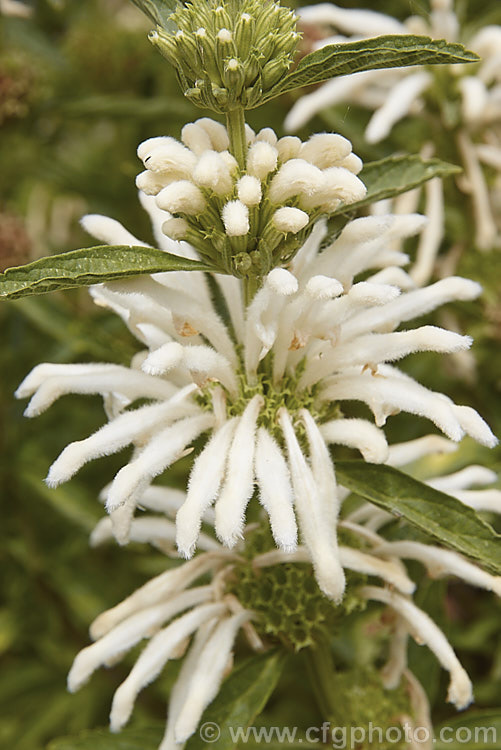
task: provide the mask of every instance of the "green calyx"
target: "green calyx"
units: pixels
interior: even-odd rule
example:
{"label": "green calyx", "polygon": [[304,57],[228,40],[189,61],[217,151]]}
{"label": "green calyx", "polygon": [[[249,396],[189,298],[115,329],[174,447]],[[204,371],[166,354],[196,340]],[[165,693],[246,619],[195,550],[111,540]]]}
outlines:
{"label": "green calyx", "polygon": [[[295,424],[296,433],[301,442],[305,438],[304,431],[299,415],[301,408],[309,411],[317,424],[340,417],[342,411],[336,402],[320,401],[318,397],[319,385],[299,390],[298,383],[306,364],[303,360],[295,369],[293,374],[284,374],[279,383],[274,384],[270,373],[271,358],[269,354],[263,360],[255,380],[251,382],[247,379],[243,367],[238,375],[239,387],[239,394],[234,399],[227,394],[226,408],[228,418],[242,415],[248,404],[255,395],[263,396],[263,405],[258,416],[258,425],[266,428],[278,442],[282,444],[282,433],[278,425],[278,413],[281,408],[286,408]],[[212,409],[212,392],[213,384],[209,383],[198,397],[199,403],[203,408]]]}
{"label": "green calyx", "polygon": [[[380,675],[374,667],[358,667],[342,672],[336,672],[332,677],[332,687],[336,697],[333,707],[333,712],[329,717],[332,727],[345,728],[356,727],[365,732],[365,740],[363,747],[369,750],[406,750],[409,746],[401,727],[412,718],[414,713],[406,686],[404,682],[394,690],[386,690],[382,684]],[[338,739],[342,736],[338,733]]]}
{"label": "green calyx", "polygon": [[292,11],[275,2],[263,2],[259,0],[193,0],[171,14],[169,21],[177,28],[173,32],[159,26],[149,36],[150,40],[175,68],[184,95],[194,103],[218,112],[226,112],[239,107],[247,109],[259,106],[263,97],[290,68],[299,39],[296,29],[296,17]]}
{"label": "green calyx", "polygon": [[233,582],[229,583],[229,588],[243,606],[256,612],[255,628],[269,642],[279,642],[287,648],[296,652],[315,644],[321,633],[328,632],[332,634],[349,614],[364,609],[367,603],[356,595],[356,588],[366,581],[363,576],[347,571],[347,588],[342,603],[337,605],[325,597],[316,582],[311,564],[295,563],[278,564],[263,568],[255,567],[252,562],[256,556],[275,548],[270,529],[255,530],[246,537],[246,562],[235,564]]}

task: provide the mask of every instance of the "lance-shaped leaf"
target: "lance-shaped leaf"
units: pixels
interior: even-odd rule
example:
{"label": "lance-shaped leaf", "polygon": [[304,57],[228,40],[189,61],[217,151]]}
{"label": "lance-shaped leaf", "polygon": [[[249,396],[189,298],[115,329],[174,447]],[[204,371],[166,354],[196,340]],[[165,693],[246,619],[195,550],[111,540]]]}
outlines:
{"label": "lance-shaped leaf", "polygon": [[395,157],[389,157],[365,164],[363,169],[358,175],[367,188],[366,196],[360,201],[339,207],[332,215],[354,212],[360,208],[380,200],[391,198],[415,188],[435,177],[446,177],[462,172],[460,167],[436,158],[425,160],[416,155],[406,155]]}
{"label": "lance-shaped leaf", "polygon": [[139,8],[157,25],[165,29],[171,29],[173,25],[169,20],[170,16],[176,9],[179,4],[176,0],[132,0],[133,3]]}
{"label": "lance-shaped leaf", "polygon": [[433,537],[444,545],[474,559],[497,574],[501,574],[501,536],[472,509],[458,500],[435,489],[392,467],[367,463],[362,461],[336,461],[336,472],[340,483],[359,496],[398,517],[402,517],[408,522]]}
{"label": "lance-shaped leaf", "polygon": [[319,83],[336,76],[341,76],[376,69],[424,65],[477,62],[479,58],[475,53],[465,49],[462,45],[448,42],[444,40],[433,40],[427,36],[405,35],[387,35],[374,38],[339,44],[328,45],[304,57],[295,70],[287,75],[264,95],[264,101],[303,86]]}
{"label": "lance-shaped leaf", "polygon": [[[239,737],[234,737],[235,731],[240,728],[245,730],[262,711],[275,688],[284,666],[286,657],[284,651],[270,651],[270,652],[250,658],[234,670],[223,684],[219,693],[203,714],[198,731],[187,741],[186,750],[203,750],[208,744],[216,750],[230,750],[236,746]],[[204,735],[204,727],[213,731]]]}
{"label": "lance-shaped leaf", "polygon": [[213,270],[206,264],[164,252],[158,249],[141,246],[112,246],[107,245],[87,248],[42,258],[26,265],[10,268],[0,275],[0,299],[9,299],[84,286],[144,274],[150,274],[170,271]]}
{"label": "lance-shaped leaf", "polygon": [[440,725],[434,727],[435,738],[433,747],[437,750],[499,750],[501,734],[501,712],[499,708],[472,711],[468,711],[466,715],[462,714],[458,717],[450,717]]}

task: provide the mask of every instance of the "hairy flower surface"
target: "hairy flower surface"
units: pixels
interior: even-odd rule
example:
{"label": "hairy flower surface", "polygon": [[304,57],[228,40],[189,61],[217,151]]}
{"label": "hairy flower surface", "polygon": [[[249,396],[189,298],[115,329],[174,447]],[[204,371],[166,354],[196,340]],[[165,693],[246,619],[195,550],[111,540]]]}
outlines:
{"label": "hairy flower surface", "polygon": [[[470,196],[475,217],[475,242],[480,249],[488,249],[501,243],[501,227],[497,224],[493,207],[494,196],[489,185],[488,170],[501,171],[500,129],[501,119],[501,77],[500,72],[501,26],[489,25],[482,28],[469,39],[463,39],[452,0],[430,0],[431,11],[426,17],[412,16],[402,23],[385,14],[364,10],[344,9],[328,2],[303,8],[299,12],[303,23],[337,30],[338,35],[321,40],[319,46],[388,34],[421,34],[450,41],[462,41],[481,57],[481,62],[474,66],[450,66],[446,71],[446,85],[443,71],[435,72],[426,68],[405,68],[369,71],[336,78],[298,100],[287,116],[285,126],[290,133],[296,131],[318,112],[328,107],[345,102],[352,102],[374,111],[364,135],[369,143],[376,143],[389,136],[394,125],[408,115],[420,116],[431,105],[439,109],[445,133],[455,132],[456,146],[466,177],[459,181],[460,188]],[[441,181],[437,179],[424,188],[430,223],[427,235],[423,240],[413,276],[420,284],[428,280],[443,233],[443,201]]]}
{"label": "hairy flower surface", "polygon": [[[288,269],[273,269],[247,309],[243,303],[239,279],[215,275],[212,292],[203,274],[167,273],[97,286],[91,291],[96,302],[117,312],[144,346],[129,367],[108,364],[38,365],[19,387],[18,397],[32,396],[25,414],[35,417],[65,393],[102,393],[109,422],[92,436],[68,445],[51,468],[46,482],[53,487],[69,479],[88,461],[133,445],[133,455],[108,488],[106,504],[117,539],[123,543],[129,538],[135,508],[152,480],[189,451],[201,434],[209,437],[193,462],[186,499],[177,514],[176,543],[181,554],[189,558],[195,550],[204,512],[214,503],[216,535],[223,544],[232,548],[242,536],[247,506],[257,488],[277,546],[289,553],[297,547],[298,529],[312,559],[318,584],[327,596],[339,602],[343,594],[345,582],[335,531],[341,498],[328,445],[339,444],[359,450],[368,462],[386,462],[389,451],[382,428],[388,416],[403,410],[429,419],[454,442],[467,434],[487,446],[497,442],[482,418],[470,407],[456,405],[443,394],[430,391],[396,368],[393,363],[415,351],[457,352],[470,347],[471,339],[433,326],[397,331],[398,326],[449,301],[477,297],[479,284],[460,278],[447,278],[423,289],[415,289],[401,266],[408,258],[388,249],[393,240],[414,234],[422,225],[422,216],[363,217],[348,224],[336,240],[321,249],[326,227],[320,221]],[[105,217],[89,216],[83,225],[102,242],[139,244],[119,223]],[[349,402],[365,402],[376,421],[349,417]],[[153,197],[142,196],[157,228],[164,221]],[[164,248],[187,253],[188,247],[163,237]],[[130,408],[139,398],[148,404]]]}
{"label": "hairy flower surface", "polygon": [[155,197],[157,206],[165,212],[162,231],[174,240],[188,240],[202,258],[227,273],[242,277],[252,273],[261,277],[291,259],[310,234],[319,216],[333,211],[343,204],[350,204],[362,199],[366,193],[365,184],[356,176],[362,167],[362,161],[353,153],[350,141],[335,133],[316,134],[303,144],[299,138],[289,136],[279,139],[270,127],[256,133],[246,125],[247,147],[244,170],[240,169],[235,158],[229,153],[230,140],[225,126],[209,118],[202,118],[183,127],[180,142],[170,137],[150,138],[139,146],[138,154],[146,169],[135,181],[139,189]]}
{"label": "hairy flower surface", "polygon": [[[446,638],[429,617],[410,600],[416,584],[409,578],[401,560],[412,559],[422,562],[432,577],[455,576],[470,584],[501,595],[501,578],[488,574],[456,553],[431,545],[408,541],[389,542],[374,530],[386,522],[389,516],[368,505],[364,505],[336,525],[343,540],[338,549],[341,566],[351,577],[344,603],[338,605],[322,596],[311,575],[312,554],[306,546],[298,546],[293,553],[269,549],[268,534],[247,528],[246,539],[232,553],[204,534],[201,545],[209,550],[158,575],[94,621],[90,630],[94,643],[78,653],[67,679],[70,691],[78,690],[98,667],[114,663],[144,639],[150,639],[126,678],[115,692],[110,715],[111,730],[118,731],[128,722],[138,693],[159,676],[168,662],[184,655],[191,638],[191,645],[170,695],[167,726],[160,750],[180,749],[196,729],[206,707],[212,702],[232,664],[232,653],[238,632],[241,628],[251,648],[259,652],[276,645],[277,641],[294,650],[314,645],[313,639],[342,625],[344,616],[369,600],[383,603],[394,612],[388,658],[380,676],[384,689],[395,690],[402,684],[425,695],[406,665],[408,635],[427,645],[450,675],[448,699],[462,709],[472,700],[471,682]],[[172,555],[176,532],[174,518],[186,504],[186,493],[169,487],[151,486],[140,496],[141,507],[149,513],[131,522],[130,539],[151,544]],[[396,466],[438,451],[450,451],[453,444],[436,434],[390,447],[388,462]],[[103,518],[90,536],[93,547],[112,537],[111,519]],[[481,474],[477,467],[470,467],[460,486],[493,479]],[[216,523],[215,513],[208,509],[203,519],[208,529]],[[209,576],[211,582],[199,585],[198,580]]]}

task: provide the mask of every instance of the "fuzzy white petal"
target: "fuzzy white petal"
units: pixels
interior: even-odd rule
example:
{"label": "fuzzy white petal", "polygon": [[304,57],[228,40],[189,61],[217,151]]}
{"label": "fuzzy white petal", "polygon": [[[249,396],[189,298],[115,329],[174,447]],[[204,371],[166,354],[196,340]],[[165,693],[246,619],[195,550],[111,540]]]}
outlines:
{"label": "fuzzy white petal", "polygon": [[464,708],[471,703],[473,697],[471,682],[467,674],[457,658],[451,646],[444,635],[427,615],[412,603],[396,593],[381,588],[370,586],[365,586],[359,592],[367,598],[382,602],[393,608],[406,622],[411,633],[420,641],[424,642],[435,655],[443,667],[449,671],[451,678],[448,695],[448,700],[456,705],[458,709]]}
{"label": "fuzzy white petal", "polygon": [[218,538],[229,547],[233,547],[242,534],[244,522],[245,509],[254,489],[254,458],[257,423],[258,414],[263,404],[262,396],[256,395],[251,399],[239,420],[236,427],[234,436],[229,450],[226,477],[215,506],[216,518],[215,528]]}
{"label": "fuzzy white petal", "polygon": [[289,472],[286,462],[281,450],[276,442],[265,428],[261,427],[258,431],[255,460],[256,464],[256,477],[260,493],[260,500],[270,519],[273,536],[277,546],[286,551],[293,551],[297,545],[297,527],[293,507],[293,495]]}
{"label": "fuzzy white petal", "polygon": [[227,463],[228,453],[236,426],[236,418],[228,421],[218,432],[214,433],[210,440],[195,461],[190,475],[186,499],[180,508],[176,517],[177,535],[176,539],[179,552],[188,559],[193,554],[200,529],[203,514],[216,497],[223,479]]}

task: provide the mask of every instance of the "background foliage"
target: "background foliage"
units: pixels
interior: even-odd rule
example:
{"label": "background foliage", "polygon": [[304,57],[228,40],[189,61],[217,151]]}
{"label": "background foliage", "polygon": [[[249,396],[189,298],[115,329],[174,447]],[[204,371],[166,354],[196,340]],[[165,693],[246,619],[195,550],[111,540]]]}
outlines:
{"label": "background foliage", "polygon": [[[133,545],[125,551],[112,545],[88,553],[88,533],[102,512],[95,497],[120,461],[116,457],[103,459],[82,471],[78,478],[56,490],[48,490],[42,480],[52,460],[67,443],[88,434],[102,424],[102,407],[97,397],[64,399],[32,424],[22,417],[23,406],[11,395],[25,374],[39,362],[105,361],[127,362],[137,347],[118,319],[94,308],[84,290],[5,303],[0,309],[0,368],[2,380],[0,395],[1,567],[4,573],[4,605],[0,611],[0,701],[5,708],[0,723],[0,746],[16,750],[40,750],[58,737],[106,725],[112,691],[125,675],[131,661],[95,676],[90,686],[73,696],[65,692],[65,677],[75,653],[87,642],[87,626],[94,617],[166,566],[161,555]],[[0,17],[0,264],[4,267],[32,260],[46,254],[92,244],[79,227],[77,218],[85,212],[100,212],[114,217],[143,239],[151,239],[148,223],[137,202],[134,178],[140,167],[134,152],[139,141],[157,134],[178,136],[184,123],[200,115],[181,95],[173,73],[145,40],[149,23],[132,4],[121,0],[38,0],[30,19]],[[406,367],[429,385],[479,409],[499,434],[501,425],[499,327],[501,304],[497,290],[501,262],[501,253],[464,256],[460,272],[482,281],[486,290],[482,303],[458,305],[457,311],[466,331],[476,336],[477,379],[462,380],[451,362],[429,355],[410,358]],[[476,710],[497,705],[501,691],[500,603],[491,596],[457,584],[423,580],[417,600],[448,634],[475,683],[476,705],[469,713],[473,722]],[[301,136],[323,129],[336,129],[353,140],[356,153],[371,160],[392,154],[395,148],[417,153],[422,135],[404,123],[396,130],[395,142],[366,147],[361,134],[367,114],[341,106],[315,119]],[[304,665],[300,659],[288,665],[261,721],[273,725],[294,724],[299,710],[305,727],[319,722],[313,698],[305,688]],[[130,750],[154,748],[159,737],[155,725],[164,719],[166,693],[175,668],[140,697],[130,733],[112,747]],[[436,721],[446,721],[455,711],[444,704],[444,678],[431,655],[412,645],[411,666],[428,686]],[[465,461],[481,462],[499,469],[501,455],[466,443],[459,454],[436,459],[435,472],[451,471]],[[248,114],[252,127],[273,126],[278,132],[292,100],[286,96]],[[412,0],[367,0],[363,6],[404,18],[413,13],[427,13],[426,4]],[[492,21],[498,0],[459,1],[468,22]],[[381,625],[370,608],[347,645],[363,661],[362,642]],[[400,415],[389,422],[389,433],[401,440],[421,434],[422,424]],[[107,748],[118,741],[104,732],[81,744],[54,742],[51,750],[75,750],[79,747]],[[450,206],[452,229],[464,207]],[[356,0],[342,0],[345,7],[358,7]],[[439,156],[454,162],[454,155],[445,152]]]}

